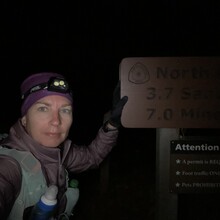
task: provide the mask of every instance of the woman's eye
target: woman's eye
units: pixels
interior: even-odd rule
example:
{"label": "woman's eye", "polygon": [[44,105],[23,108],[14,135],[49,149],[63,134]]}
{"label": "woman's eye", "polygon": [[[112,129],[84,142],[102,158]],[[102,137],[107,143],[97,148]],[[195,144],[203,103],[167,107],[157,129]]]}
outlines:
{"label": "woman's eye", "polygon": [[47,107],[43,106],[42,106],[38,108],[38,111],[45,112],[47,111]]}
{"label": "woman's eye", "polygon": [[71,109],[63,108],[65,109],[61,109],[61,112],[68,114],[71,114],[72,112],[72,110]]}

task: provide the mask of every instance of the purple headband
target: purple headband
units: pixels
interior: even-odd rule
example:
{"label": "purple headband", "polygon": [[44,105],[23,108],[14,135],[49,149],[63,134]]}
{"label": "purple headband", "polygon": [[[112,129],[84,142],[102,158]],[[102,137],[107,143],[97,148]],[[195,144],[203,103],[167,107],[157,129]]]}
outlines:
{"label": "purple headband", "polygon": [[21,108],[21,115],[24,116],[27,112],[30,107],[38,100],[44,97],[52,95],[59,95],[65,97],[71,101],[71,103],[73,102],[71,93],[69,89],[68,85],[65,79],[65,77],[60,74],[51,72],[41,72],[43,73],[38,73],[31,75],[24,80],[20,88],[23,101]]}

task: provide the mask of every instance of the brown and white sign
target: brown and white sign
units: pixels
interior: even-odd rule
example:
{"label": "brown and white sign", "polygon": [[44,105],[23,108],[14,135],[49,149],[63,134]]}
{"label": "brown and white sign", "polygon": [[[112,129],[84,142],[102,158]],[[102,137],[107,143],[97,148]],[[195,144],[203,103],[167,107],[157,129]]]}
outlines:
{"label": "brown and white sign", "polygon": [[120,68],[121,92],[121,96],[128,95],[128,101],[123,109],[122,120],[123,127],[138,128],[220,128],[220,57],[137,57],[135,58],[125,58],[121,61]]}

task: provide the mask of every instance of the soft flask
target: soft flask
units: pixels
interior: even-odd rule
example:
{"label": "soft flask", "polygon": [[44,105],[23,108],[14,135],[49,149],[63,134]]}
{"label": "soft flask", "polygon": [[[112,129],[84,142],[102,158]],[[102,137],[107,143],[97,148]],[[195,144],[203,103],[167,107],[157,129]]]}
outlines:
{"label": "soft flask", "polygon": [[52,219],[53,213],[55,209],[57,203],[57,199],[56,199],[58,191],[58,189],[56,185],[52,185],[47,188],[46,192],[42,195],[40,199],[36,204],[33,209],[31,213],[30,220],[48,220]]}

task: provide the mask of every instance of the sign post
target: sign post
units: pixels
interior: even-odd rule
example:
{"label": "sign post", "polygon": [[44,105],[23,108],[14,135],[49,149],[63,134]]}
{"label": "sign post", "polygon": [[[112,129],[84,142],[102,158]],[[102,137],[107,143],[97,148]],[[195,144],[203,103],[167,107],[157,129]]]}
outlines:
{"label": "sign post", "polygon": [[[216,185],[215,190],[219,188],[220,180],[219,165],[211,166],[211,161],[218,160],[218,156],[213,158],[208,151],[204,151],[202,156],[190,148],[187,148],[187,155],[180,151],[175,146],[181,138],[178,131],[183,128],[220,128],[220,57],[136,57],[132,58],[125,58],[120,62],[121,97],[128,96],[128,101],[123,109],[122,118],[122,123],[124,127],[131,128],[157,128],[156,145],[156,174],[157,204],[156,220],[177,220],[178,204],[178,193],[187,190],[193,192],[196,186],[201,186],[207,173],[213,177],[210,185],[207,179],[206,186]],[[193,170],[193,166],[188,166],[188,171],[183,163],[181,166],[177,166],[178,159],[182,162],[190,163],[190,161],[203,161],[204,164],[208,162],[210,166],[201,170]],[[182,180],[188,175],[195,179]],[[203,180],[195,178],[197,174],[203,177]],[[205,191],[213,189],[213,187],[206,187]],[[190,141],[187,146],[193,145]],[[194,145],[200,145],[200,141]],[[209,147],[208,142],[205,142]]]}
{"label": "sign post", "polygon": [[177,220],[178,206],[178,199],[177,194],[171,194],[169,190],[169,173],[170,165],[169,167],[170,153],[170,141],[173,139],[178,139],[179,137],[179,129],[167,128],[158,128],[156,134],[156,194],[157,198],[156,205],[156,220]]}

